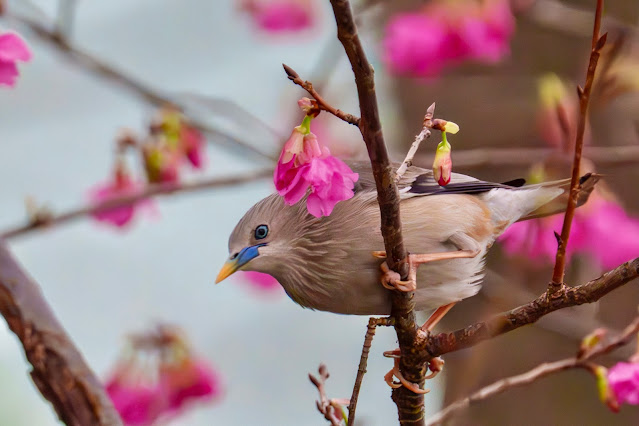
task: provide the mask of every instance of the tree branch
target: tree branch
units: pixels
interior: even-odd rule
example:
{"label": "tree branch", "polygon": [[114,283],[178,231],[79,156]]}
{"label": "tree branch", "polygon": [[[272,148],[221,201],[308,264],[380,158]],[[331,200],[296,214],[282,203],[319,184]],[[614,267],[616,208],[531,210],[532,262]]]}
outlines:
{"label": "tree branch", "polygon": [[44,227],[50,227],[61,224],[90,215],[119,207],[128,206],[147,198],[165,195],[198,191],[208,189],[248,183],[263,178],[271,177],[273,172],[269,169],[254,171],[235,176],[219,178],[219,177],[188,183],[155,184],[147,186],[143,191],[137,194],[111,199],[96,205],[91,205],[72,210],[53,216],[46,215],[23,225],[0,232],[0,239],[10,239]]}
{"label": "tree branch", "polygon": [[393,325],[392,318],[375,318],[371,317],[368,324],[359,364],[358,370],[353,390],[348,409],[349,413],[348,418],[348,425],[354,425],[355,416],[359,393],[364,376],[366,372],[368,356],[376,330],[377,326],[389,326]]}
{"label": "tree branch", "polygon": [[427,420],[427,426],[440,424],[449,419],[454,415],[466,409],[471,405],[513,388],[529,384],[543,377],[569,369],[587,367],[589,360],[601,355],[612,351],[617,348],[626,344],[634,337],[639,330],[639,316],[616,338],[606,345],[602,345],[587,353],[582,357],[569,358],[550,363],[544,363],[525,373],[500,380],[477,391],[471,395],[455,402],[451,404],[444,409]]}
{"label": "tree branch", "polygon": [[285,71],[289,79],[294,83],[298,85],[308,92],[317,102],[320,109],[328,112],[340,119],[352,125],[359,126],[360,118],[359,118],[335,108],[328,104],[314,88],[311,82],[302,80],[299,76],[298,73],[286,64],[282,64]]}
{"label": "tree branch", "polygon": [[87,365],[44,299],[42,294],[36,283],[23,271],[9,251],[4,242],[0,239],[0,312],[5,318],[9,327],[21,341],[27,359],[32,365],[31,377],[42,395],[51,402],[60,420],[69,426],[104,425],[122,425],[119,417],[98,379]]}
{"label": "tree branch", "polygon": [[[48,29],[42,24],[28,17],[7,11],[6,16],[10,17],[26,27],[43,42],[56,50],[77,66],[107,80],[115,83],[133,93],[152,105],[161,106],[172,106],[181,110],[185,109],[181,102],[172,98],[168,95],[154,89],[137,80],[99,58],[74,46],[66,39],[56,32]],[[212,141],[218,144],[229,146],[229,141],[231,146],[238,147],[244,151],[275,162],[278,158],[272,153],[266,153],[247,142],[219,129],[214,128],[203,122],[189,117],[189,124],[212,137]],[[224,145],[222,141],[228,141]]]}
{"label": "tree branch", "polygon": [[588,117],[588,110],[590,95],[595,77],[596,69],[600,53],[606,43],[607,33],[600,37],[599,33],[601,25],[601,19],[603,11],[603,0],[597,0],[593,29],[590,58],[584,88],[578,87],[577,91],[579,96],[580,110],[571,175],[570,195],[565,214],[551,282],[548,287],[549,295],[563,289],[563,282],[566,259],[566,249],[569,239],[573,217],[575,213],[579,188],[580,170],[585,130]]}
{"label": "tree branch", "polygon": [[[377,103],[373,69],[367,58],[358,35],[349,0],[330,0],[337,25],[337,36],[343,46],[352,67],[357,88],[361,119],[359,123],[360,132],[366,144],[375,180],[381,216],[381,231],[384,241],[388,266],[406,279],[408,271],[407,254],[403,240],[399,205],[400,199],[382,132]],[[426,367],[414,355],[413,346],[417,337],[417,327],[415,322],[413,293],[403,293],[393,290],[391,314],[395,320],[395,327],[401,352],[400,370],[404,377],[411,382],[420,384],[424,382]],[[402,387],[393,390],[393,399],[398,408],[400,424],[423,425],[423,395],[418,395]]]}
{"label": "tree branch", "polygon": [[496,315],[486,321],[480,322],[450,333],[440,333],[422,341],[421,347],[423,359],[427,360],[433,357],[467,348],[494,337],[535,322],[543,316],[560,309],[595,302],[610,292],[639,277],[639,258],[635,258],[596,279],[584,284],[566,289],[566,291],[553,298],[544,293],[534,300],[513,310]]}

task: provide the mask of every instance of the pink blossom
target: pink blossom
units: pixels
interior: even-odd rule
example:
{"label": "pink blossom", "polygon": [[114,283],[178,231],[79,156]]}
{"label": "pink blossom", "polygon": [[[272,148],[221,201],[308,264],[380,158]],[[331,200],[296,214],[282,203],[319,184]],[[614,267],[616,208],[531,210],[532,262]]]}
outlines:
{"label": "pink blossom", "polygon": [[294,32],[310,28],[313,24],[313,12],[311,2],[303,0],[247,0],[243,2],[242,8],[250,14],[258,28],[271,33]]}
{"label": "pink blossom", "polygon": [[471,60],[488,63],[496,63],[509,53],[509,42],[514,30],[514,20],[507,0],[489,0],[482,2],[474,0],[466,0],[462,2],[432,2],[419,12],[403,13],[395,15],[388,23],[383,41],[384,57],[393,72],[424,77],[432,77],[438,75],[444,67],[464,61]]}
{"label": "pink blossom", "polygon": [[30,49],[22,38],[16,32],[6,32],[0,35],[0,85],[5,85],[11,87],[15,86],[19,73],[16,62],[20,61],[25,62],[30,60],[32,56]]}
{"label": "pink blossom", "polygon": [[242,271],[242,276],[254,287],[262,291],[269,291],[278,290],[282,288],[275,278],[268,274],[252,271]]}
{"label": "pink blossom", "polygon": [[124,423],[131,426],[135,425],[144,426],[151,425],[160,417],[164,410],[165,405],[164,398],[159,387],[147,384],[132,382],[127,383],[126,367],[123,369],[118,369],[114,375],[106,382],[105,387],[108,394]]}
{"label": "pink blossom", "polygon": [[205,164],[205,140],[202,134],[196,129],[185,124],[181,127],[181,137],[180,137],[185,157],[192,166],[197,169],[203,169]]}
{"label": "pink blossom", "polygon": [[[122,197],[131,196],[139,193],[143,190],[144,185],[135,181],[125,172],[119,168],[115,172],[113,180],[99,184],[90,189],[88,193],[88,198],[93,205],[98,205],[105,202]],[[92,213],[92,216],[97,220],[121,228],[130,223],[133,218],[137,208],[144,205],[149,205],[150,201],[146,199],[126,205]]]}
{"label": "pink blossom", "polygon": [[220,380],[216,372],[211,369],[206,361],[186,358],[180,362],[163,364],[160,368],[160,387],[167,400],[169,411],[178,411],[191,402],[198,400],[209,400],[221,394]]}
{"label": "pink blossom", "polygon": [[608,383],[616,398],[617,402],[621,403],[625,403],[633,405],[639,405],[639,363],[619,362],[608,370]]}
{"label": "pink blossom", "polygon": [[171,148],[166,144],[161,141],[152,140],[152,141],[144,145],[142,149],[142,155],[148,182],[153,183],[177,183],[179,180],[179,167],[180,163],[179,152]]}
{"label": "pink blossom", "polygon": [[[603,269],[610,269],[639,255],[639,219],[629,217],[620,205],[612,201],[607,200],[595,193],[587,204],[577,210],[572,224],[570,237],[567,247],[567,257],[580,252],[587,255],[598,262]],[[557,248],[557,243],[553,231],[561,233],[563,221],[563,215],[555,215],[550,217],[516,223],[510,226],[499,239],[502,243],[506,253],[523,255],[531,259],[539,260],[554,261]]]}
{"label": "pink blossom", "polygon": [[[307,201],[307,208],[309,213],[316,217],[329,216],[337,202],[352,198],[354,194],[353,190],[354,184],[358,179],[358,174],[353,172],[345,163],[335,157],[331,156],[327,147],[318,145],[316,138],[309,138],[303,137],[303,147],[299,148],[297,140],[291,143],[296,147],[292,150],[287,150],[286,145],[277,164],[274,174],[274,180],[277,191],[285,200],[287,204],[292,205],[298,202],[310,191]],[[288,163],[284,159],[289,159]]]}

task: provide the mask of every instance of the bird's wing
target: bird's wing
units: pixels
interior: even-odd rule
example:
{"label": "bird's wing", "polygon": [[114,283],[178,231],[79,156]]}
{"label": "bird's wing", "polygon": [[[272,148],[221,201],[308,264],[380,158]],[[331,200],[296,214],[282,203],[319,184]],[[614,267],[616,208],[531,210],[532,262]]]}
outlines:
{"label": "bird's wing", "polygon": [[[485,192],[495,188],[506,188],[510,189],[519,187],[525,184],[525,179],[518,179],[503,183],[497,183],[482,181],[467,175],[452,173],[450,183],[442,188],[434,179],[432,170],[411,166],[407,170],[398,184],[400,192],[409,196],[417,196],[441,194],[477,194]],[[355,192],[373,191],[376,189],[370,163],[362,161],[348,163],[354,172],[359,173],[359,179],[355,186]],[[393,164],[394,171],[400,164]]]}

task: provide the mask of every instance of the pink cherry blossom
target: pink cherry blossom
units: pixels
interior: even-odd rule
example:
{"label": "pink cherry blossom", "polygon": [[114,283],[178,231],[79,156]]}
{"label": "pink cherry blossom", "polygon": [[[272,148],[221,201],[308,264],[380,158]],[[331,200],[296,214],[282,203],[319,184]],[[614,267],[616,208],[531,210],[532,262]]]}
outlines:
{"label": "pink cherry blossom", "polygon": [[614,394],[618,403],[625,403],[633,405],[639,405],[639,363],[631,362],[619,362],[608,370],[608,383]]}
{"label": "pink cherry blossom", "polygon": [[482,2],[475,0],[466,0],[457,2],[431,2],[419,12],[401,13],[390,19],[383,39],[384,58],[393,72],[415,76],[430,77],[438,75],[444,67],[457,64],[468,60],[483,62],[492,64],[498,62],[509,53],[509,42],[514,30],[515,23],[508,0],[489,0]]}
{"label": "pink cherry blossom", "polygon": [[287,142],[281,154],[274,173],[274,180],[276,188],[279,194],[284,197],[286,203],[292,205],[298,202],[310,191],[307,201],[307,208],[309,213],[316,217],[329,216],[337,202],[352,198],[354,194],[353,190],[354,184],[358,179],[358,174],[353,172],[345,163],[335,157],[331,156],[327,147],[319,144],[317,138],[304,135],[300,145],[299,136],[294,129],[292,137]]}
{"label": "pink cherry blossom", "polygon": [[250,14],[257,27],[269,33],[294,32],[309,28],[314,24],[312,3],[308,0],[247,0],[242,3],[242,8]]}
{"label": "pink cherry blossom", "polygon": [[151,425],[161,416],[165,409],[166,404],[160,388],[154,385],[139,383],[134,381],[128,382],[129,379],[126,366],[124,369],[119,369],[106,381],[105,388],[108,394],[125,425],[138,426],[144,426]]}
{"label": "pink cherry blossom", "polygon": [[[98,205],[113,199],[134,195],[139,193],[144,189],[144,184],[135,181],[125,172],[119,167],[114,174],[113,180],[99,184],[90,189],[88,193],[88,197],[92,205]],[[92,213],[92,215],[96,220],[121,228],[130,223],[134,216],[136,209],[143,206],[149,206],[150,201],[147,199],[126,205]]]}
{"label": "pink cherry blossom", "polygon": [[202,134],[196,129],[185,124],[182,127],[180,137],[183,151],[186,158],[191,165],[196,169],[203,169],[206,163],[205,148],[205,140]]}
{"label": "pink cherry blossom", "polygon": [[0,85],[5,85],[11,87],[15,86],[19,72],[16,63],[17,61],[25,62],[30,60],[32,56],[30,49],[22,38],[16,32],[5,32],[0,35]]}
{"label": "pink cherry blossom", "polygon": [[167,144],[161,141],[153,140],[144,145],[142,149],[142,156],[147,177],[148,182],[153,183],[177,183],[179,180],[180,153],[175,149],[170,148]]}
{"label": "pink cherry blossom", "polygon": [[220,380],[216,372],[210,367],[206,361],[190,358],[186,358],[180,362],[163,364],[160,368],[160,387],[166,398],[168,405],[168,410],[173,411],[179,411],[191,402],[209,400],[221,394]]}
{"label": "pink cherry blossom", "polygon": [[281,289],[281,286],[275,278],[268,274],[252,271],[242,271],[242,277],[248,282],[255,288],[261,291],[272,291]]}
{"label": "pink cherry blossom", "polygon": [[[603,198],[595,193],[587,204],[577,209],[571,228],[571,232],[567,248],[567,257],[580,253],[586,255],[598,262],[603,269],[610,269],[639,255],[639,219],[633,218],[627,215],[621,206],[614,202]],[[534,260],[541,260],[553,262],[556,254],[557,244],[553,231],[560,233],[563,222],[563,215],[555,215],[550,217],[516,223],[510,226],[499,239],[507,253],[522,255]]]}

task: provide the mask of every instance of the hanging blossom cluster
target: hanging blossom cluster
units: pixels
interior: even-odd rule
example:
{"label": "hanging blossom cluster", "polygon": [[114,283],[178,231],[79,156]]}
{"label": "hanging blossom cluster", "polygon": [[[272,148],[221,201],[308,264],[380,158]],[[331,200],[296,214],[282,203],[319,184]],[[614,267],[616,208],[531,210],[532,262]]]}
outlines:
{"label": "hanging blossom cluster", "polygon": [[284,199],[287,204],[294,205],[307,196],[306,203],[308,212],[315,217],[329,216],[338,202],[352,198],[354,194],[354,185],[360,176],[341,160],[331,155],[330,150],[310,130],[311,120],[320,112],[309,98],[304,98],[297,102],[306,115],[301,125],[294,128],[289,138],[285,143],[274,172],[274,182],[277,191]]}
{"label": "hanging blossom cluster", "polygon": [[316,7],[313,0],[241,0],[239,6],[241,10],[250,16],[255,27],[265,32],[273,34],[278,33],[286,33],[297,32],[311,28],[315,24],[315,20],[317,15]]}
{"label": "hanging blossom cluster", "polygon": [[383,56],[391,71],[398,74],[419,77],[437,77],[445,67],[454,66],[466,61],[472,61],[491,64],[501,61],[510,51],[509,43],[515,29],[515,21],[508,0],[460,0],[456,1],[436,0],[429,3],[418,11],[397,14],[390,19],[386,28],[383,43]]}
{"label": "hanging blossom cluster", "polygon": [[[206,166],[205,147],[205,139],[199,131],[189,124],[185,117],[177,109],[165,108],[160,110],[150,126],[148,135],[144,138],[137,138],[131,131],[125,131],[117,141],[117,152],[114,169],[110,179],[91,188],[87,194],[92,205],[101,205],[110,201],[142,193],[148,184],[162,184],[169,185],[179,183],[185,165],[197,171],[202,169]],[[93,213],[93,217],[99,221],[120,228],[124,227],[130,223],[139,209],[152,207],[150,200],[144,198],[126,205],[102,209]],[[130,150],[138,154],[144,171],[145,179],[137,179],[133,177],[126,165],[126,154]]]}
{"label": "hanging blossom cluster", "polygon": [[4,85],[10,87],[14,87],[17,82],[19,74],[17,62],[26,62],[32,59],[32,55],[31,51],[26,43],[19,34],[10,31],[8,32],[0,33],[0,85]]}
{"label": "hanging blossom cluster", "polygon": [[158,421],[165,421],[173,418],[193,407],[194,403],[211,403],[221,396],[222,392],[220,378],[207,361],[194,356],[182,333],[173,327],[163,326],[148,333],[129,337],[128,345],[116,366],[105,383],[106,390],[126,426],[149,426]]}

